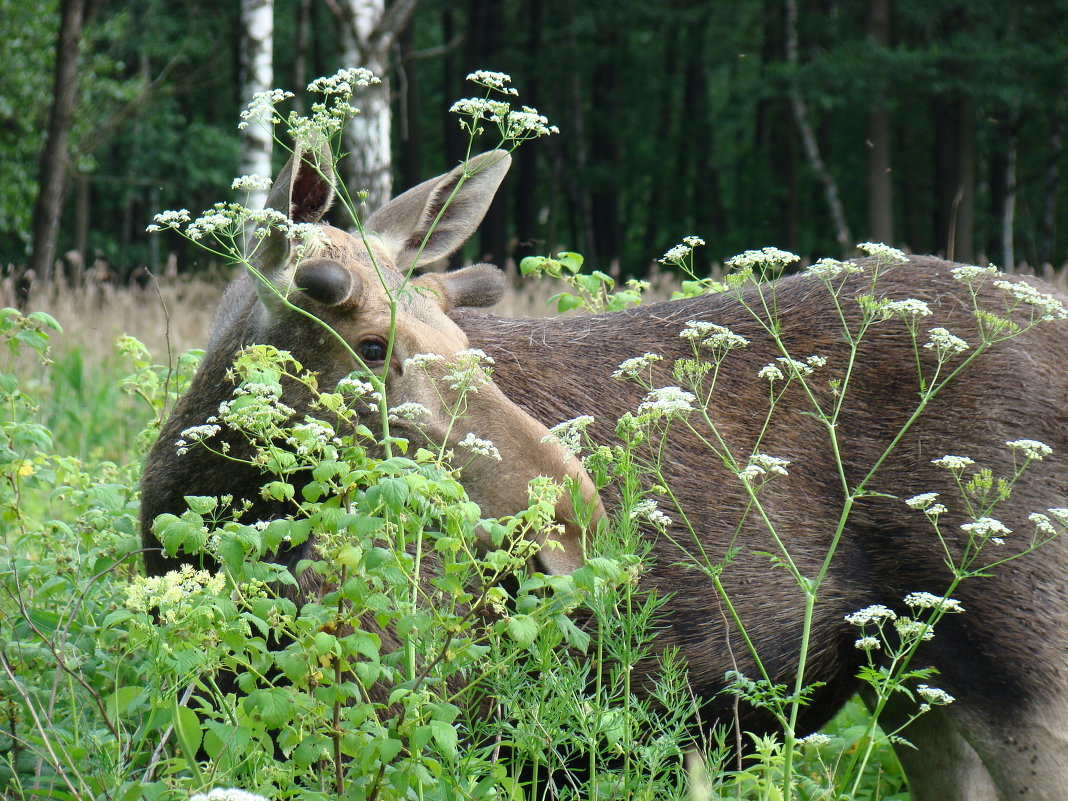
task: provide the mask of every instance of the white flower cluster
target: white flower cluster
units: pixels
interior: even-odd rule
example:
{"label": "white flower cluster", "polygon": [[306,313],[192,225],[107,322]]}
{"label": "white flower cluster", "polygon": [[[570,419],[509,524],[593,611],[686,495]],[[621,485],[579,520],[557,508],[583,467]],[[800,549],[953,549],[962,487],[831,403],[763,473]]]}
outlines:
{"label": "white flower cluster", "polygon": [[956,613],[963,612],[964,608],[958,600],[940,596],[924,591],[910,593],[904,597],[905,604],[914,609],[932,609],[939,608],[946,613]]}
{"label": "white flower cluster", "polygon": [[147,226],[146,231],[151,233],[166,229],[179,229],[182,225],[187,224],[191,221],[191,217],[190,212],[186,209],[179,210],[167,210],[154,215],[154,223]]}
{"label": "white flower cluster", "polygon": [[388,417],[390,421],[404,420],[417,421],[421,418],[431,416],[431,412],[427,407],[420,403],[416,402],[407,402],[388,409]]}
{"label": "white flower cluster", "polygon": [[223,572],[211,573],[205,570],[198,570],[188,564],[183,564],[179,570],[168,572],[161,576],[137,577],[127,586],[124,604],[131,611],[145,613],[158,609],[161,620],[166,624],[174,623],[184,616],[185,612],[204,595],[219,596],[225,587],[226,581]]}
{"label": "white flower cluster", "polygon": [[855,640],[854,647],[860,650],[867,651],[877,650],[881,649],[881,642],[877,637],[868,635]]}
{"label": "white flower cluster", "polygon": [[549,435],[543,438],[543,442],[555,442],[565,449],[570,456],[577,456],[582,450],[582,438],[587,427],[594,422],[594,417],[587,415],[583,415],[557,424],[549,429]]}
{"label": "white flower cluster", "polygon": [[250,191],[265,190],[271,188],[272,182],[270,178],[264,178],[254,174],[249,174],[234,179],[231,185],[231,189],[237,191]]}
{"label": "white flower cluster", "polygon": [[403,369],[417,369],[425,371],[432,365],[441,362],[445,360],[444,356],[434,353],[424,353],[420,354],[416,354],[406,359],[403,363]]}
{"label": "white flower cluster", "polygon": [[826,365],[826,358],[818,355],[812,355],[802,361],[786,357],[778,357],[775,363],[766,365],[758,371],[758,377],[772,382],[784,379],[786,375],[792,377],[804,377],[809,375],[816,369]]}
{"label": "white flower cluster", "polygon": [[488,369],[495,361],[480,349],[471,348],[457,352],[450,361],[449,370],[442,378],[453,390],[464,392],[469,391],[477,391],[479,385],[488,383],[490,370]]}
{"label": "white flower cluster", "polygon": [[376,412],[382,399],[382,395],[371,382],[355,377],[355,373],[344,378],[337,384],[336,391],[340,394],[359,401],[363,403],[367,411]]}
{"label": "white flower cluster", "polygon": [[181,432],[180,439],[176,440],[175,445],[179,456],[183,455],[188,452],[188,448],[191,443],[201,442],[214,436],[221,430],[219,425],[213,423],[218,418],[212,417],[207,424],[189,427]]}
{"label": "white flower cluster", "polygon": [[1046,293],[1042,293],[1033,286],[1023,281],[1012,282],[1005,280],[995,280],[993,285],[1010,295],[1018,302],[1033,307],[1033,313],[1037,313],[1036,319],[1040,321],[1047,321],[1062,320],[1068,318],[1068,311],[1058,299]]}
{"label": "white flower cluster", "polygon": [[955,698],[945,691],[938,688],[931,687],[925,684],[919,684],[916,689],[917,693],[929,703],[937,705],[947,705],[954,702]]}
{"label": "white flower cluster", "polygon": [[749,464],[739,472],[739,477],[751,484],[765,477],[788,476],[787,466],[792,462],[786,459],[761,453],[756,453],[749,457]]}
{"label": "white flower cluster", "polygon": [[983,541],[988,541],[996,545],[1004,545],[1003,537],[1011,533],[1011,529],[1007,528],[1002,522],[990,517],[981,517],[973,522],[961,524],[960,528],[970,535]]}
{"label": "white flower cluster", "polygon": [[680,337],[689,340],[697,346],[710,348],[715,351],[725,352],[732,349],[745,347],[749,344],[748,340],[725,327],[708,322],[692,320],[687,322],[686,327],[680,333]]}
{"label": "white flower cluster", "polygon": [[845,262],[829,258],[823,258],[806,268],[803,275],[810,278],[826,281],[830,281],[849,274],[862,273],[864,268],[852,262]]}
{"label": "white flower cluster", "polygon": [[498,461],[502,458],[497,448],[491,441],[479,438],[470,432],[457,444],[475,454],[491,458]]}
{"label": "white flower cluster", "polygon": [[881,311],[884,317],[896,316],[900,316],[907,319],[923,316],[930,316],[932,312],[927,303],[921,300],[913,298],[896,301],[887,301],[881,307]]}
{"label": "white flower cluster", "polygon": [[696,247],[705,245],[705,241],[699,237],[693,235],[684,237],[681,243],[674,246],[658,259],[659,262],[665,264],[681,264],[693,251]]}
{"label": "white flower cluster", "polygon": [[320,77],[311,82],[307,87],[308,91],[321,93],[325,95],[338,94],[350,96],[356,87],[364,87],[374,84],[378,84],[382,81],[368,69],[360,67],[358,68],[344,68],[337,71],[334,75],[326,77]]}
{"label": "white flower cluster", "polygon": [[885,620],[894,620],[898,617],[894,612],[884,605],[877,604],[868,606],[850,614],[846,615],[844,619],[852,625],[863,626],[872,623],[880,623]]}
{"label": "white flower cluster", "polygon": [[974,460],[969,457],[952,455],[947,455],[931,460],[931,464],[954,471],[958,471],[975,464]]}
{"label": "white flower cluster", "polygon": [[620,364],[617,370],[612,373],[612,377],[619,379],[625,379],[636,378],[655,362],[661,361],[663,357],[654,353],[646,353],[641,356],[629,358]]}
{"label": "white flower cluster", "polygon": [[652,419],[662,418],[669,419],[687,414],[694,410],[693,403],[697,400],[695,395],[676,386],[669,386],[651,390],[639,406],[638,411],[639,415]]}
{"label": "white flower cluster", "polygon": [[461,126],[467,130],[478,132],[481,121],[485,121],[496,124],[503,140],[520,141],[541,136],[560,133],[557,126],[548,124],[547,118],[535,109],[527,106],[522,106],[520,111],[514,110],[508,102],[486,98],[465,98],[455,102],[450,109],[450,113],[455,113],[463,117],[470,117],[469,121],[461,120]]}
{"label": "white flower cluster", "polygon": [[275,106],[295,96],[292,92],[276,89],[255,93],[248,105],[240,114],[241,121],[237,127],[242,130],[246,128],[253,122],[273,122],[275,115]]}
{"label": "white flower cluster", "polygon": [[812,747],[820,747],[828,745],[832,741],[830,736],[817,732],[797,739],[796,743],[801,746]]}
{"label": "white flower cluster", "polygon": [[955,280],[962,283],[971,284],[977,280],[987,276],[997,274],[998,270],[995,266],[991,265],[986,267],[972,266],[963,266],[950,269]]}
{"label": "white flower cluster", "polygon": [[672,523],[671,518],[658,508],[657,502],[653,499],[644,499],[636,504],[632,509],[629,516],[631,520],[646,520],[662,531],[666,530]]}
{"label": "white flower cluster", "polygon": [[268,432],[283,424],[295,414],[294,410],[280,401],[281,389],[276,386],[250,382],[239,387],[233,392],[237,399],[249,398],[251,401],[225,401],[219,405],[219,419],[226,423],[229,427],[244,431]]}
{"label": "white flower cluster", "polygon": [[901,251],[895,248],[879,243],[865,242],[857,245],[857,249],[862,251],[875,258],[882,264],[904,263],[908,261],[908,257]]}
{"label": "white flower cluster", "polygon": [[789,264],[794,263],[800,260],[799,256],[790,252],[771,247],[766,247],[760,250],[749,250],[741,254],[732,257],[725,262],[728,267],[735,270],[772,269],[780,269]]}
{"label": "white flower cluster", "polygon": [[967,349],[968,345],[966,341],[950,333],[947,329],[940,327],[929,329],[929,341],[923,346],[927,349],[934,350],[941,361],[961,353]]}
{"label": "white flower cluster", "polygon": [[1044,443],[1035,440],[1025,439],[1009,441],[1005,443],[1012,449],[1021,451],[1026,459],[1040,461],[1046,456],[1053,454],[1052,448]]}
{"label": "white flower cluster", "polygon": [[466,80],[485,87],[499,91],[505,94],[516,95],[518,94],[517,90],[505,85],[511,83],[512,79],[510,75],[502,72],[497,72],[486,70],[477,70],[467,75]]}
{"label": "white flower cluster", "polygon": [[935,517],[946,512],[947,508],[942,503],[934,503],[938,497],[938,493],[932,492],[928,492],[906,499],[905,502],[909,507],[917,510],[921,510],[930,517]]}
{"label": "white flower cluster", "polygon": [[295,453],[300,456],[328,453],[332,456],[335,452],[332,446],[340,445],[340,440],[336,438],[334,430],[324,422],[311,418],[306,418],[306,422],[292,427],[290,436],[286,440],[286,444],[293,448]]}

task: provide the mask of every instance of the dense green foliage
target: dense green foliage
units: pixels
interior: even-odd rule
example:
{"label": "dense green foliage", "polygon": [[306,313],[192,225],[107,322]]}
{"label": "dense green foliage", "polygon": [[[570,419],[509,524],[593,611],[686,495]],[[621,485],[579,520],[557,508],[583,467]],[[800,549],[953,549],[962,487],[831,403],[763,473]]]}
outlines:
{"label": "dense green foliage", "polygon": [[[1066,260],[1068,243],[1057,224],[1067,204],[1056,170],[1064,171],[1063,128],[1068,107],[1068,43],[1062,35],[1066,4],[887,0],[888,21],[880,28],[861,6],[844,2],[799,4],[797,65],[787,60],[784,4],[767,0],[723,3],[676,0],[572,4],[553,0],[510,0],[506,2],[422,0],[392,60],[396,185],[409,186],[459,160],[463,136],[445,109],[464,94],[463,75],[477,67],[510,71],[524,98],[560,126],[562,135],[542,149],[523,153],[471,256],[502,260],[561,249],[582,251],[593,266],[641,275],[655,256],[686,234],[701,234],[710,244],[703,258],[715,262],[756,244],[774,243],[806,255],[839,251],[822,184],[803,149],[788,97],[796,80],[825,163],[837,184],[854,242],[873,237],[925,252],[952,252],[961,260],[986,256],[1000,263],[1006,252],[1006,219],[1012,234],[1012,257],[1035,265]],[[73,174],[59,254],[78,247],[100,256],[123,276],[145,265],[159,272],[172,249],[182,270],[206,266],[205,260],[177,239],[154,243],[142,231],[158,208],[205,208],[237,170],[241,32],[238,4],[148,1],[132,4],[102,0],[87,20],[71,166]],[[0,142],[6,155],[0,170],[0,263],[24,263],[41,138],[47,118],[57,14],[51,5],[4,2]],[[336,68],[338,27],[328,3],[276,0],[275,84],[291,88]],[[881,219],[890,235],[879,235],[869,218],[878,194],[892,193]],[[872,169],[890,171],[889,191],[868,177]],[[880,135],[889,142],[884,161],[874,162]],[[297,24],[306,11],[308,31],[302,47]]]}

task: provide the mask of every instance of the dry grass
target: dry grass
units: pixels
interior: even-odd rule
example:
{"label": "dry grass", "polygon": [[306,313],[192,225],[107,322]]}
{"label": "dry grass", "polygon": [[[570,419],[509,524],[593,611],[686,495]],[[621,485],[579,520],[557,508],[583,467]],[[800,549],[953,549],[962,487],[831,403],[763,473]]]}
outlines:
{"label": "dry grass", "polygon": [[[115,340],[122,335],[131,335],[143,342],[158,361],[165,362],[168,352],[174,354],[205,346],[216,309],[225,286],[222,281],[211,281],[198,278],[162,278],[146,287],[117,285],[112,283],[88,280],[82,286],[74,287],[61,280],[31,292],[26,311],[46,311],[63,325],[64,335],[56,341],[57,353],[72,347],[80,348],[89,360],[97,356],[104,358],[113,353]],[[513,291],[492,311],[505,317],[540,317],[554,313],[547,302],[552,295],[566,290],[564,283],[546,279],[516,279],[513,275]],[[665,300],[677,286],[670,275],[662,273],[654,276],[649,300]],[[16,305],[14,281],[7,279],[0,283],[0,307]]]}
{"label": "dry grass", "polygon": [[[157,360],[164,362],[169,354],[204,346],[208,339],[215,311],[224,288],[223,281],[170,277],[145,287],[125,286],[90,280],[80,287],[72,287],[61,281],[32,293],[27,309],[45,311],[60,321],[66,334],[57,343],[60,353],[66,348],[78,347],[90,361],[96,356],[103,358],[114,352],[114,342],[120,335],[128,334],[144,342]],[[509,270],[513,289],[492,311],[505,317],[540,317],[555,314],[547,301],[552,295],[567,290],[563,282],[547,279],[520,278]],[[668,299],[678,286],[677,277],[667,272],[654,272],[645,301],[652,302]],[[1039,275],[1063,292],[1068,293],[1068,271],[1054,271],[1047,266]],[[0,306],[15,305],[14,284],[10,278],[0,282]],[[1027,269],[1015,271],[1026,275]]]}

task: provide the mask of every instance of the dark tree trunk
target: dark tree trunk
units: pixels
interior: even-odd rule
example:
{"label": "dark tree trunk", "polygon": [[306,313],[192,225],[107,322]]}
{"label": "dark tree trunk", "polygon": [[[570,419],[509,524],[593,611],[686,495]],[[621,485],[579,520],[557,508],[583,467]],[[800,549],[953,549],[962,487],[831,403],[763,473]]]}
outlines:
{"label": "dark tree trunk", "polygon": [[1056,238],[1056,216],[1059,182],[1059,163],[1064,153],[1064,129],[1065,123],[1063,111],[1057,111],[1053,120],[1049,141],[1049,153],[1044,180],[1042,212],[1042,220],[1039,244],[1039,259],[1042,264],[1052,264],[1054,259]]}
{"label": "dark tree trunk", "polygon": [[[545,253],[544,235],[538,223],[538,155],[543,151],[539,145],[518,149],[516,166],[517,178],[513,183],[512,194],[515,199],[516,250],[515,255],[516,262],[529,255]],[[519,18],[526,31],[525,52],[531,56],[524,93],[527,105],[541,109],[541,102],[536,55],[542,52],[542,30],[543,26],[540,0],[525,0],[521,5]]]}
{"label": "dark tree trunk", "polygon": [[80,43],[85,9],[85,0],[60,0],[60,26],[57,42],[52,104],[47,132],[40,159],[38,191],[34,214],[33,246],[29,266],[37,278],[45,282],[51,279],[62,212],[62,204],[69,159],[69,141],[77,93],[77,75]]}
{"label": "dark tree trunk", "polygon": [[[868,115],[868,234],[870,241],[892,244],[894,239],[893,208],[893,194],[890,145],[891,141],[891,124],[889,111],[883,104],[878,104]],[[867,31],[872,44],[879,48],[885,48],[890,42],[890,0],[870,0],[868,8]]]}
{"label": "dark tree trunk", "polygon": [[413,68],[412,56],[415,49],[415,26],[419,17],[413,16],[412,20],[399,38],[400,56],[400,65],[397,71],[397,89],[400,95],[398,105],[399,116],[400,166],[401,185],[408,187],[415,186],[426,177],[422,174],[422,144],[421,127],[418,123],[420,107],[419,103],[420,95],[419,70]]}

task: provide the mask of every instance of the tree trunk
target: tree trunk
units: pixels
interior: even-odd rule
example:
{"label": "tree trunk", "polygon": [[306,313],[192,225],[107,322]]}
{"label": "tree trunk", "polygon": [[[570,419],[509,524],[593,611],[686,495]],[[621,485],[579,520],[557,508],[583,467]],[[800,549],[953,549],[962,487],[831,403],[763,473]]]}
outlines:
{"label": "tree trunk", "polygon": [[307,55],[309,48],[311,20],[312,13],[311,0],[299,0],[296,11],[297,15],[296,26],[296,49],[293,62],[293,90],[295,94],[293,101],[293,109],[299,114],[303,114],[303,100],[305,87],[307,83]]}
{"label": "tree trunk", "polygon": [[[274,0],[242,0],[241,9],[243,36],[241,49],[243,77],[243,103],[248,104],[256,93],[271,91],[274,82],[273,65]],[[272,175],[273,126],[266,122],[249,124],[242,132],[242,145],[240,168],[241,174],[252,174],[269,179]],[[256,210],[263,208],[267,197],[267,188],[249,190],[245,203],[248,208]]]}
{"label": "tree trunk", "polygon": [[1058,110],[1053,120],[1049,140],[1049,153],[1044,181],[1041,232],[1040,231],[1039,261],[1043,264],[1053,264],[1056,230],[1057,197],[1059,185],[1059,163],[1064,151],[1064,113]]}
{"label": "tree trunk", "polygon": [[366,204],[373,211],[392,197],[392,164],[391,141],[392,125],[388,68],[390,52],[399,34],[407,24],[418,0],[400,0],[386,9],[384,0],[346,0],[338,5],[342,12],[340,38],[342,67],[364,67],[380,78],[382,82],[363,88],[352,102],[362,111],[346,125],[343,135],[343,148],[349,155],[339,164],[339,173],[355,203],[356,192],[366,192]]}
{"label": "tree trunk", "polygon": [[33,225],[33,243],[29,269],[44,282],[51,280],[62,210],[62,203],[69,159],[69,142],[77,91],[78,53],[85,11],[85,0],[60,0],[60,27],[57,39],[52,104],[48,128],[40,159],[38,193],[35,205]]}
{"label": "tree trunk", "polygon": [[[879,105],[870,112],[868,118],[868,234],[870,241],[892,244],[894,239],[893,224],[893,195],[890,146],[891,139],[890,116],[885,105]],[[885,48],[890,42],[890,0],[870,0],[868,8],[867,31],[872,44],[879,48]]]}
{"label": "tree trunk", "polygon": [[805,153],[810,165],[822,184],[835,229],[836,238],[844,254],[850,252],[855,244],[848,226],[835,179],[823,161],[800,88],[797,72],[799,65],[797,22],[797,0],[786,0],[786,44],[787,60],[791,67],[792,73],[790,89],[790,100],[794,115],[800,134]]}

